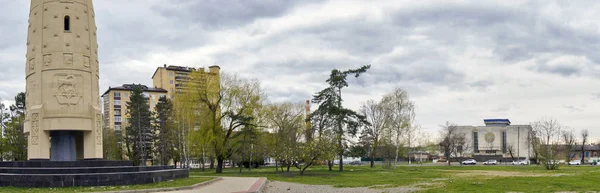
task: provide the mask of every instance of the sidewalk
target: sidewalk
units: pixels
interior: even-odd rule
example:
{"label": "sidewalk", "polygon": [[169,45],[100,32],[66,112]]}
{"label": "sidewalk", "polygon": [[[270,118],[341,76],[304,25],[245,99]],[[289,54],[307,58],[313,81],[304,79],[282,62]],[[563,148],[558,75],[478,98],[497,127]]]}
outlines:
{"label": "sidewalk", "polygon": [[166,193],[254,193],[254,192],[258,193],[262,188],[266,182],[266,178],[255,178],[233,177],[222,177],[222,180],[217,181],[208,185],[204,186],[191,190],[183,190],[179,191],[165,192]]}

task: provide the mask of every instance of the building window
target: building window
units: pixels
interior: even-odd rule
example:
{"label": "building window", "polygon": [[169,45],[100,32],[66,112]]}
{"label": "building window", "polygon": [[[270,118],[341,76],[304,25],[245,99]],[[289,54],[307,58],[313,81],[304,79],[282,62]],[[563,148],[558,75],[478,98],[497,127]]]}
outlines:
{"label": "building window", "polygon": [[174,89],[172,88],[169,89],[171,90],[169,91],[174,92]]}
{"label": "building window", "polygon": [[588,158],[590,157],[590,152],[585,152],[585,157]]}
{"label": "building window", "polygon": [[173,77],[173,72],[169,72],[170,77]]}
{"label": "building window", "polygon": [[118,92],[115,92],[114,95],[114,97],[120,97],[121,95],[120,94],[122,93]]}
{"label": "building window", "polygon": [[115,116],[115,122],[119,123],[122,122],[122,118],[119,116]]}
{"label": "building window", "polygon": [[173,80],[170,80],[170,84],[172,85],[173,84]]}
{"label": "building window", "polygon": [[114,105],[121,105],[121,100],[115,100],[114,103]]}
{"label": "building window", "polygon": [[125,93],[124,96],[126,98],[130,97],[129,96],[128,93]]}
{"label": "building window", "polygon": [[502,134],[502,149],[503,153],[507,153],[507,136],[506,131],[503,131]]}
{"label": "building window", "polygon": [[597,157],[597,152],[593,152],[593,157]]}
{"label": "building window", "polygon": [[65,16],[64,19],[64,30],[66,31],[70,31],[70,18],[69,16]]}
{"label": "building window", "polygon": [[121,129],[121,125],[115,125],[115,129],[116,131],[120,131]]}
{"label": "building window", "polygon": [[479,153],[478,144],[478,132],[473,132],[473,141],[474,153]]}

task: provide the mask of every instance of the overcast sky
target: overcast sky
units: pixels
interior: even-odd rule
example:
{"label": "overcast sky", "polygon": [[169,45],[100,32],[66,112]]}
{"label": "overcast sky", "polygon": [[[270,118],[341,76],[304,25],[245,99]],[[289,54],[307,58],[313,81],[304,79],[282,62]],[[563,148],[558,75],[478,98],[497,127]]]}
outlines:
{"label": "overcast sky", "polygon": [[[302,0],[95,0],[100,59],[100,94],[109,87],[129,83],[152,85],[151,76],[156,68],[165,64],[197,67],[218,64],[222,71],[260,79],[270,100],[301,102],[326,86],[324,82],[333,68],[348,69],[371,63],[372,67],[365,75],[351,82],[351,86],[344,91],[345,105],[357,109],[363,101],[371,98],[377,100],[395,87],[406,88],[417,105],[416,120],[423,128],[433,133],[447,121],[462,125],[483,125],[483,118],[508,118],[515,124],[527,124],[546,116],[553,117],[563,124],[576,130],[589,129],[596,139],[600,139],[599,121],[600,117],[600,11],[600,2],[594,1],[469,1],[333,0],[327,1]],[[16,93],[25,91],[24,76],[28,12],[30,0],[5,0],[0,7],[0,99],[11,100]]]}

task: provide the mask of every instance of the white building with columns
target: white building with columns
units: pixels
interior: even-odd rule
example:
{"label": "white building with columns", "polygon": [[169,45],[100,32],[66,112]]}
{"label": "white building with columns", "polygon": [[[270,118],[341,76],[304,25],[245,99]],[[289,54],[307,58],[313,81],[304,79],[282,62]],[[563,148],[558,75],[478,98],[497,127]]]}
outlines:
{"label": "white building with columns", "polygon": [[467,143],[464,150],[464,155],[475,158],[479,161],[485,161],[485,159],[497,159],[501,160],[516,159],[529,159],[532,153],[532,151],[528,142],[528,135],[533,128],[529,125],[511,125],[510,119],[484,119],[485,126],[457,126],[457,130],[466,135]]}

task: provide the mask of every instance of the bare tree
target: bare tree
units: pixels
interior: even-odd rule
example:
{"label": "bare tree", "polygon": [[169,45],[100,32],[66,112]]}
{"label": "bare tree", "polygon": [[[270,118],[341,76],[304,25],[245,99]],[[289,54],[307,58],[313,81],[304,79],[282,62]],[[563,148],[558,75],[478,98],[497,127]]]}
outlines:
{"label": "bare tree", "polygon": [[512,160],[515,160],[514,153],[515,155],[516,151],[514,145],[508,145],[507,148],[507,150],[509,154],[510,155]]}
{"label": "bare tree", "polygon": [[393,138],[392,142],[396,148],[394,164],[394,169],[396,168],[398,157],[402,143],[402,139],[407,129],[411,129],[414,119],[415,115],[414,110],[414,103],[409,100],[408,92],[401,88],[396,88],[392,93],[385,95],[382,102],[389,112],[391,116],[390,121],[390,130],[389,137]]}
{"label": "bare tree", "polygon": [[[418,125],[413,125],[405,131],[405,137],[406,143],[408,147],[409,154],[414,151],[414,148],[417,142],[417,137],[420,131],[420,126]],[[409,155],[408,164],[411,165],[411,160]]]}
{"label": "bare tree", "polygon": [[573,148],[576,144],[575,135],[573,130],[571,129],[564,129],[561,135],[565,149],[564,151],[566,154],[566,161],[570,161],[573,158],[572,153]]}
{"label": "bare tree", "polygon": [[455,124],[446,121],[446,124],[441,126],[440,134],[441,138],[439,145],[441,150],[448,161],[448,165],[451,165],[451,159],[463,156],[465,152],[469,149],[468,144],[466,140],[466,134],[459,132]]}
{"label": "bare tree", "polygon": [[555,160],[559,156],[558,153],[560,150],[559,146],[560,142],[560,135],[562,131],[562,126],[556,119],[550,118],[543,118],[533,124],[533,128],[535,136],[540,143],[533,148],[538,148],[539,158],[548,170],[553,170],[558,169],[559,163]]}
{"label": "bare tree", "polygon": [[588,141],[589,131],[587,129],[583,129],[581,132],[582,141],[581,148],[581,163],[584,164],[585,162],[585,146]]}
{"label": "bare tree", "polygon": [[374,166],[374,157],[378,148],[380,144],[380,141],[384,131],[389,123],[390,116],[381,102],[377,102],[373,100],[369,100],[362,104],[360,111],[367,119],[367,121],[371,123],[371,125],[365,125],[364,128],[366,130],[362,131],[367,135],[370,142],[371,143],[369,151],[370,163],[370,167],[373,168]]}

